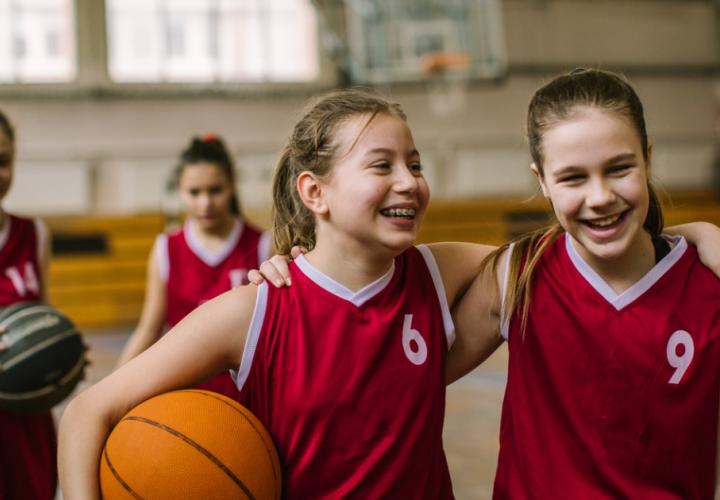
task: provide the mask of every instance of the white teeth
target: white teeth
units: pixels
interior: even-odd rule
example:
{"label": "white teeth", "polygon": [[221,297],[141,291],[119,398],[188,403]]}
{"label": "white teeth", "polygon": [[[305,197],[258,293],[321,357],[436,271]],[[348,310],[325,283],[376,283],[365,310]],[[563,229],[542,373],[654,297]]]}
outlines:
{"label": "white teeth", "polygon": [[618,214],[600,219],[590,220],[586,221],[593,226],[600,227],[605,227],[609,226],[613,224],[619,220],[622,214]]}
{"label": "white teeth", "polygon": [[416,213],[416,209],[402,208],[390,208],[388,209],[382,210],[382,213],[388,216],[393,217],[401,217],[410,218],[414,217]]}

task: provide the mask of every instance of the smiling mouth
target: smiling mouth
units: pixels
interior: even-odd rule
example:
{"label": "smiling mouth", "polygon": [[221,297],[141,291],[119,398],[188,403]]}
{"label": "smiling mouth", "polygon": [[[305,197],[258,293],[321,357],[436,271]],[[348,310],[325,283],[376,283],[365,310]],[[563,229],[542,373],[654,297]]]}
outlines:
{"label": "smiling mouth", "polygon": [[407,219],[414,219],[416,215],[416,209],[408,208],[389,208],[380,210],[380,212],[383,216],[390,217],[395,217]]}
{"label": "smiling mouth", "polygon": [[608,229],[616,226],[620,224],[624,220],[626,216],[630,211],[630,208],[620,213],[605,217],[589,220],[581,220],[582,223],[588,226],[593,229]]}

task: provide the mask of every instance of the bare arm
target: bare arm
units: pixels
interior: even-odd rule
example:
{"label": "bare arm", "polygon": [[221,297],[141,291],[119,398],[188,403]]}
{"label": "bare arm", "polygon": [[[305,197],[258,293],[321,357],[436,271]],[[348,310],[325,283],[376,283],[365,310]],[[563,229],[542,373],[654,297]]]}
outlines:
{"label": "bare arm", "polygon": [[694,222],[665,228],[665,232],[685,237],[689,242],[697,247],[699,257],[702,263],[720,277],[720,228],[711,223],[703,222]]}
{"label": "bare arm", "polygon": [[144,400],[161,393],[195,384],[221,369],[237,368],[241,360],[245,337],[253,312],[257,291],[257,287],[241,287],[230,291],[204,304],[190,314],[153,346],[72,400],[64,412],[60,425],[58,458],[61,487],[65,498],[76,500],[99,499],[98,471],[100,455],[108,434],[117,422],[132,408]]}
{"label": "bare arm", "polygon": [[479,276],[480,264],[495,247],[466,243],[439,243],[429,245],[435,257],[443,277],[448,303],[451,307],[455,327],[456,339],[448,354],[446,366],[446,383],[451,383],[472,370],[493,353],[502,342],[499,332],[499,296],[494,275],[489,271]]}
{"label": "bare arm", "polygon": [[496,247],[464,242],[441,242],[428,245],[435,258],[441,273],[448,303],[452,309],[462,295],[474,281],[482,262]]}
{"label": "bare arm", "polygon": [[151,346],[160,338],[165,322],[166,288],[160,272],[156,256],[156,248],[152,249],[148,261],[144,304],[139,322],[124,348],[117,362],[118,367],[124,364]]}
{"label": "bare arm", "polygon": [[487,268],[484,272],[477,274],[469,290],[462,297],[452,312],[456,330],[456,339],[448,354],[446,366],[446,383],[451,383],[463,376],[475,368],[486,359],[502,344],[503,340],[500,334],[501,306],[500,285],[504,280],[504,270],[500,269],[496,277],[491,268]]}

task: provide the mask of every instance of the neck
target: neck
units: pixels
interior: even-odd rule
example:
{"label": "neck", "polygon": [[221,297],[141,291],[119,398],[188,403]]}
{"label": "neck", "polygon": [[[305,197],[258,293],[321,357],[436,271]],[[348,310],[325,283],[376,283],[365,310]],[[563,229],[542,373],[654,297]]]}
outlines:
{"label": "neck", "polygon": [[230,217],[226,220],[222,221],[222,223],[212,228],[203,228],[195,221],[191,221],[190,230],[198,242],[203,246],[211,250],[224,244],[234,228],[235,223],[237,219],[234,217]]}
{"label": "neck", "polygon": [[364,249],[360,251],[343,245],[325,244],[318,243],[314,249],[305,256],[312,265],[331,278],[354,292],[359,290],[383,276],[392,266],[394,256],[389,254],[383,255]]}
{"label": "neck", "polygon": [[587,263],[616,293],[620,294],[635,284],[655,266],[655,253],[650,234],[643,229],[624,254],[616,258],[610,259],[602,259],[581,250],[576,246],[580,254]]}

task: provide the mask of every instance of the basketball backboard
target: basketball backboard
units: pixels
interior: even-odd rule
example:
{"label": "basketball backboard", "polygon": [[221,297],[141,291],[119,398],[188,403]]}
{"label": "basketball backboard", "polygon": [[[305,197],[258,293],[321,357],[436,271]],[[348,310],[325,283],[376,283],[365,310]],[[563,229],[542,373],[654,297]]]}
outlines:
{"label": "basketball backboard", "polygon": [[350,73],[355,83],[382,84],[402,82],[424,81],[427,76],[424,65],[427,54],[443,53],[466,54],[468,63],[463,70],[468,79],[496,79],[504,75],[506,62],[500,0],[345,0],[345,9]]}

